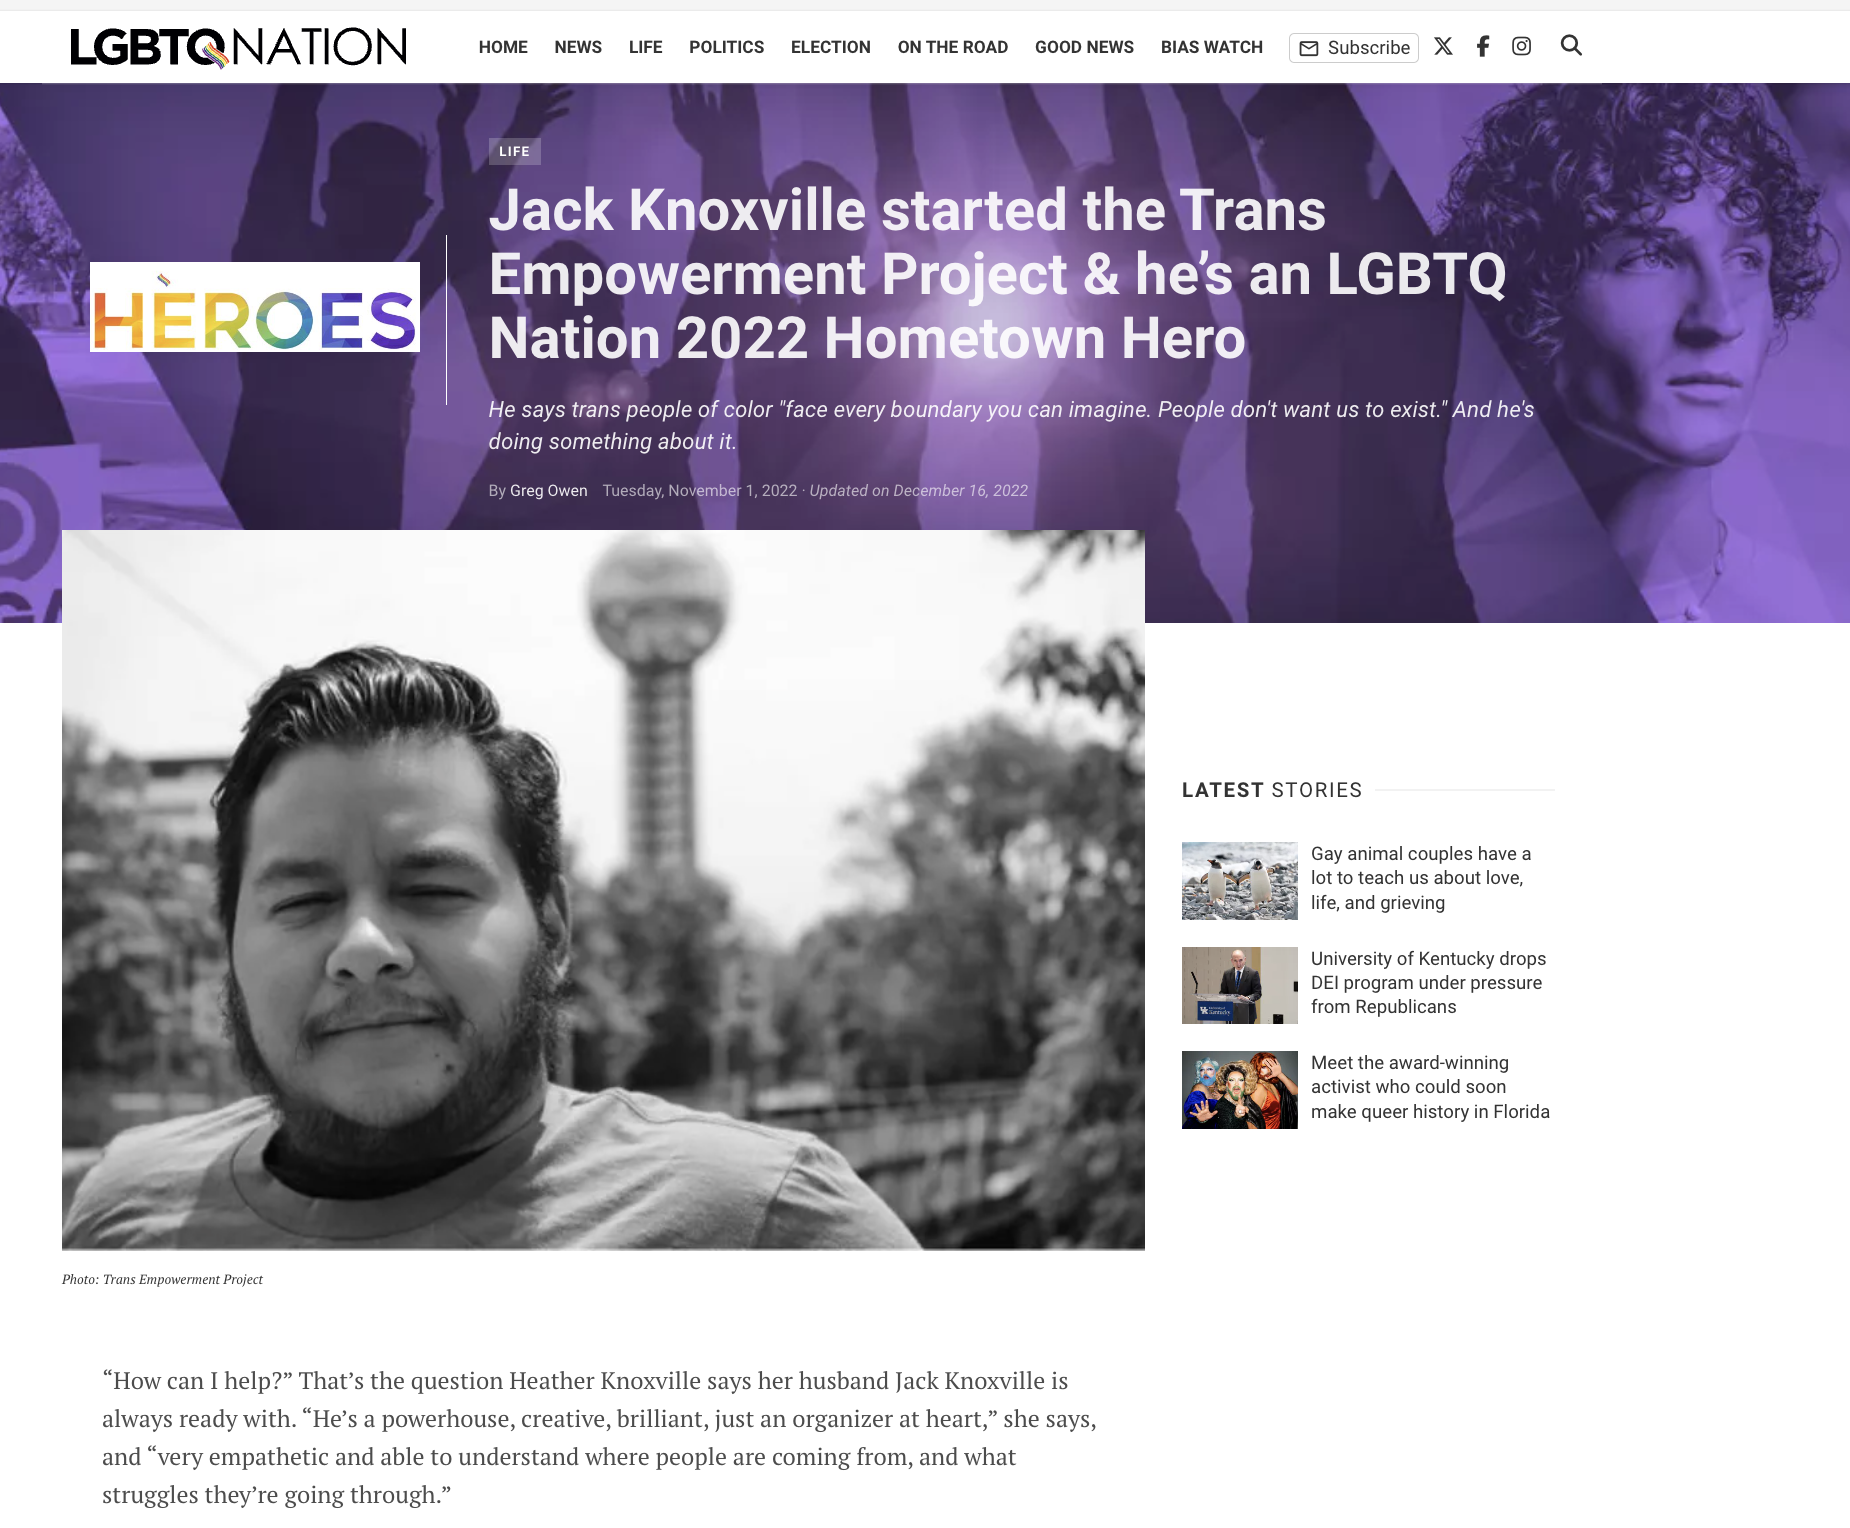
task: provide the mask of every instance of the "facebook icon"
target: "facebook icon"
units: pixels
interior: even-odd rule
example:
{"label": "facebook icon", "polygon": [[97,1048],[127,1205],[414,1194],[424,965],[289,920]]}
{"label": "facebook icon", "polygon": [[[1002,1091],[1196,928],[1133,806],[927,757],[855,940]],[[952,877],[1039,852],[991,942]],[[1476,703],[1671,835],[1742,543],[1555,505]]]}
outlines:
{"label": "facebook icon", "polygon": [[1477,51],[1482,58],[1487,55],[1490,39],[1488,35],[1480,36],[1477,45]]}

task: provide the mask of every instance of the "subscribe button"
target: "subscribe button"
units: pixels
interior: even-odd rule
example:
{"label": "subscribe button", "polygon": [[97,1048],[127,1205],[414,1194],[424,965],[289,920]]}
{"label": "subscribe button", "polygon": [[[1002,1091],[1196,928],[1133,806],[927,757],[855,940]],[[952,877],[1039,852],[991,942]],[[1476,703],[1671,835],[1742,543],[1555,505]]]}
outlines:
{"label": "subscribe button", "polygon": [[1345,34],[1293,34],[1290,38],[1289,55],[1297,60],[1349,62],[1376,60],[1399,62],[1416,61],[1419,55],[1419,40],[1416,34]]}

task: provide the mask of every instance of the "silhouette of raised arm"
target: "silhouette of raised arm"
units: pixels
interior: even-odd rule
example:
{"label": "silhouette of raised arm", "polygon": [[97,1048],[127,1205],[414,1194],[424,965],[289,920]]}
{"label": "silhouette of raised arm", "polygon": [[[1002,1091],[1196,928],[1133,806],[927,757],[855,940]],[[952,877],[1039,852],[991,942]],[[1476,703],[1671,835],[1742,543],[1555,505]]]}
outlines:
{"label": "silhouette of raised arm", "polygon": [[1048,198],[1072,171],[1074,162],[1041,106],[1031,85],[1004,85],[1002,91],[1005,109],[1013,135],[1037,197]]}
{"label": "silhouette of raised arm", "polygon": [[1113,162],[1130,180],[1145,184],[1156,184],[1162,182],[1162,167],[1154,126],[1142,87],[1135,84],[1108,84],[1103,87],[1104,108]]}
{"label": "silhouette of raised arm", "polygon": [[[911,203],[924,187],[917,159],[908,90],[906,85],[870,85],[869,97],[876,154],[875,199],[876,220],[888,201],[896,199]],[[912,220],[905,229],[889,233],[888,246],[918,256],[934,252],[937,243],[931,229],[918,229]]]}
{"label": "silhouette of raised arm", "polygon": [[[445,271],[445,237],[453,240],[448,265],[452,282],[459,276],[456,244],[461,242],[464,260],[479,258],[485,267],[494,248],[485,224],[516,167],[513,161],[487,162],[471,170],[464,127],[479,101],[480,85],[440,86],[445,103],[438,117],[439,155],[444,205],[413,256],[423,267],[424,299],[427,304],[442,284]],[[546,126],[569,113],[570,88],[560,86],[529,85],[522,88],[505,137],[527,139],[539,137]],[[469,295],[464,291],[465,311],[469,312]]]}
{"label": "silhouette of raised arm", "polygon": [[1236,114],[1225,101],[1218,86],[1210,84],[1174,85],[1173,89],[1183,111],[1201,183],[1213,188],[1219,197],[1256,198],[1260,195],[1260,183],[1250,144]]}
{"label": "silhouette of raised arm", "polygon": [[[725,85],[715,94],[695,85],[670,88],[671,111],[676,129],[701,160],[701,199],[731,203],[765,195],[756,96],[750,85]],[[723,313],[750,315],[759,306],[737,294],[721,295],[711,288],[686,298],[677,314],[676,339],[669,358],[651,374],[651,384],[662,389],[659,396],[705,403],[715,394],[723,366],[710,339],[693,358],[683,354],[681,320],[691,316],[712,320]],[[710,230],[699,224],[689,242],[686,261],[705,265],[768,259],[766,236],[756,231]]]}
{"label": "silhouette of raised arm", "polygon": [[313,183],[318,151],[318,110],[326,84],[285,84],[277,87],[268,123],[253,171],[233,253],[236,260],[300,259],[308,242],[313,219]]}
{"label": "silhouette of raised arm", "polygon": [[[492,323],[496,316],[510,323],[518,316],[518,305],[510,294],[495,294],[490,277],[496,247],[487,221],[512,176],[512,163],[472,163],[465,128],[480,99],[480,85],[442,86],[444,104],[437,121],[444,212],[424,242],[436,241],[439,261],[443,235],[450,235],[450,276],[461,300],[486,378],[497,398],[513,401],[523,398],[530,375],[527,362],[513,357],[493,358]],[[546,126],[567,114],[571,90],[555,86],[525,86],[505,135],[511,138],[537,138]]]}

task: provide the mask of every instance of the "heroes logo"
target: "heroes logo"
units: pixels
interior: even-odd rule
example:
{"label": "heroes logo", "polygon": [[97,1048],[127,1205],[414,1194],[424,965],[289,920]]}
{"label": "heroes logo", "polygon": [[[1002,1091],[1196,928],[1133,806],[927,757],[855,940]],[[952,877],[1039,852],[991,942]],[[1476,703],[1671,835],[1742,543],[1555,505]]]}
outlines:
{"label": "heroes logo", "polygon": [[88,327],[91,351],[324,352],[416,353],[419,348],[420,268],[416,262],[234,262],[180,263],[164,267],[142,262],[94,262]]}

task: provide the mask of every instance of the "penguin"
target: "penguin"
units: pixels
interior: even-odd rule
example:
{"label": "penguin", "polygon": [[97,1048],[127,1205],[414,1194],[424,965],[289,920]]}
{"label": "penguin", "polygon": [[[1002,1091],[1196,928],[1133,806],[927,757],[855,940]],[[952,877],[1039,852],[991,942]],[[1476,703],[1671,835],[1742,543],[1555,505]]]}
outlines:
{"label": "penguin", "polygon": [[1201,878],[1208,887],[1211,902],[1218,906],[1225,906],[1226,878],[1218,859],[1211,859],[1209,872]]}
{"label": "penguin", "polygon": [[1255,860],[1249,879],[1254,907],[1271,902],[1271,889],[1269,877],[1261,861]]}

